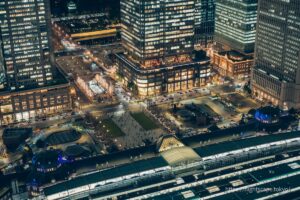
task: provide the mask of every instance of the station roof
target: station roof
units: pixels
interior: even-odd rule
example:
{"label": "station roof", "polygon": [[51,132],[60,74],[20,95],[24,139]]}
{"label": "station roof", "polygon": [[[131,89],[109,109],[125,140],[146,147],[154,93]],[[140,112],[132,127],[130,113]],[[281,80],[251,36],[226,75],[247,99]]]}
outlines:
{"label": "station roof", "polygon": [[[185,199],[198,199],[200,197],[208,197],[208,199],[219,200],[227,199],[230,200],[238,200],[243,199],[248,200],[260,198],[264,197],[280,192],[279,189],[284,189],[283,190],[296,188],[299,186],[300,180],[299,182],[300,175],[296,173],[299,172],[300,168],[292,169],[291,164],[295,164],[295,163],[299,165],[300,161],[291,162],[278,165],[262,169],[257,170],[249,173],[241,174],[237,173],[234,177],[227,178],[222,180],[216,179],[212,182],[197,186],[188,188],[188,190],[196,194],[195,197]],[[186,189],[180,190],[168,193],[167,194],[162,192],[161,195],[152,198],[156,200],[184,199],[183,193]],[[257,183],[261,183],[266,180],[268,180],[271,182],[266,183],[253,187],[245,188],[235,192],[234,191],[230,192],[225,188],[233,188],[237,189],[241,187],[245,187],[252,184]],[[249,180],[242,182],[245,183],[237,187],[231,186],[231,181],[242,180]],[[213,187],[218,188],[221,190],[216,192],[210,193],[209,194],[208,189]],[[295,173],[291,177],[285,175]],[[219,194],[214,197],[209,195],[213,195],[215,194]],[[279,175],[283,179],[275,179],[279,177]],[[279,190],[273,190],[277,187]],[[289,186],[285,188],[286,184]]]}
{"label": "station roof", "polygon": [[290,139],[300,137],[300,131],[295,131],[293,132],[276,134],[264,136],[255,137],[244,139],[226,142],[210,145],[199,147],[194,149],[202,158],[227,152],[241,149],[259,145],[266,144],[279,141],[282,140]]}
{"label": "station roof", "polygon": [[191,190],[180,190],[182,191],[177,191],[166,194],[162,194],[156,197],[151,198],[154,200],[191,200],[198,199],[197,197],[190,195],[191,196],[187,196],[184,194],[188,192],[192,194],[193,194],[193,191]]}
{"label": "station roof", "polygon": [[179,147],[175,148],[165,151],[161,152],[162,157],[172,166],[181,165],[179,164],[193,162],[201,160],[200,156],[191,148],[189,147],[185,147]]}
{"label": "station roof", "polygon": [[157,151],[160,152],[166,151],[170,149],[186,146],[175,136],[173,135],[164,135],[166,136],[162,136],[158,139],[157,144]]}
{"label": "station roof", "polygon": [[[253,177],[255,177],[255,181],[256,180],[260,182],[265,180],[270,179],[277,176],[284,175],[294,172],[296,172],[300,170],[300,161],[291,161],[290,163],[286,163],[284,164],[278,165],[268,168],[251,172],[249,174]],[[292,165],[296,165],[298,167],[294,168],[292,167]],[[300,184],[300,181],[299,182]]]}
{"label": "station roof", "polygon": [[[290,190],[299,186],[299,181],[300,175],[296,175],[296,176],[289,177],[268,183],[260,185],[259,184],[259,188],[251,187],[248,189],[241,192],[234,192],[218,196],[219,197],[211,198],[213,200],[224,200],[222,199],[238,200],[242,199],[245,200],[249,200],[261,198],[266,197],[273,194],[278,193],[278,190],[275,189],[282,189],[282,191],[286,190]],[[288,182],[288,187],[282,187],[286,185],[287,185]]]}
{"label": "station roof", "polygon": [[134,162],[130,164],[127,164],[113,168],[108,169],[89,174],[87,175],[79,176],[73,179],[51,186],[44,188],[44,194],[47,196],[61,192],[67,190],[72,189],[89,184],[99,182],[110,179],[117,178],[123,176],[132,174],[145,171],[162,167],[168,166],[167,162],[161,157],[156,157],[148,159]]}

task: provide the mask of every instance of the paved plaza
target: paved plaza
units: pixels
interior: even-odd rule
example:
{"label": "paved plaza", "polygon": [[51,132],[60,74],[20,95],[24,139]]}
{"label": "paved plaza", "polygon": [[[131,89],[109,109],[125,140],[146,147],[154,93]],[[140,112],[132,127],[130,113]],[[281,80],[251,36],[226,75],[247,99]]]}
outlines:
{"label": "paved plaza", "polygon": [[131,148],[139,146],[143,146],[145,143],[145,141],[154,142],[163,134],[163,131],[159,128],[149,130],[145,130],[132,116],[129,112],[124,112],[117,115],[112,116],[113,121],[118,125],[125,134],[125,136],[119,137],[115,140],[119,144],[121,148]]}

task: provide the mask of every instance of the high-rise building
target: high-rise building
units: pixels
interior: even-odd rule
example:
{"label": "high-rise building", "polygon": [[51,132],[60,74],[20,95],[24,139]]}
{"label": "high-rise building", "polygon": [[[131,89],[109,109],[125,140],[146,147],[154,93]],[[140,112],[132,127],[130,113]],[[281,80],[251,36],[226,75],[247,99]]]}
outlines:
{"label": "high-rise building", "polygon": [[[25,119],[36,116],[37,112],[41,113],[50,112],[58,107],[65,107],[69,102],[69,98],[67,90],[67,82],[52,63],[52,58],[50,40],[49,36],[50,32],[50,6],[48,0],[2,0],[0,3],[0,43],[1,47],[0,58],[0,85],[1,89],[0,94],[0,120],[11,121]],[[59,100],[57,98],[66,100]]]}
{"label": "high-rise building", "polygon": [[47,27],[48,27],[46,16],[47,11],[44,0],[27,1],[17,0],[7,0],[0,3],[1,14],[0,12],[2,45],[3,53],[3,63],[5,67],[4,74],[1,75],[5,77],[7,86],[11,90],[25,89],[43,86],[53,81],[53,70],[50,64],[50,51],[48,38],[49,36]]}
{"label": "high-rise building", "polygon": [[249,53],[253,52],[254,48],[256,28],[257,12],[257,0],[216,0],[215,27],[215,32],[214,41],[219,44],[225,49],[235,50],[244,53]]}
{"label": "high-rise building", "polygon": [[201,47],[207,48],[209,44],[212,44],[213,40],[214,31],[215,23],[215,0],[196,0],[195,5],[195,45],[199,45]]}
{"label": "high-rise building", "polygon": [[271,102],[284,108],[300,108],[300,0],[260,0],[258,8],[258,16],[257,31],[255,53],[255,64],[252,77],[252,91],[254,96],[262,100]]}
{"label": "high-rise building", "polygon": [[136,91],[139,95],[144,96],[185,89],[205,84],[209,75],[209,60],[203,55],[197,54],[193,54],[194,48],[195,3],[195,0],[170,0],[166,1],[156,0],[121,0],[122,38],[122,43],[125,49],[125,54],[117,54],[118,72],[120,76],[128,87]]}
{"label": "high-rise building", "polygon": [[195,5],[194,0],[173,0],[169,1],[153,0],[149,1],[143,0],[130,0],[121,2],[122,8],[121,10],[123,23],[122,38],[123,45],[131,56],[145,68],[160,64],[162,60],[168,60],[169,57],[188,54],[193,51],[194,23],[194,19]]}

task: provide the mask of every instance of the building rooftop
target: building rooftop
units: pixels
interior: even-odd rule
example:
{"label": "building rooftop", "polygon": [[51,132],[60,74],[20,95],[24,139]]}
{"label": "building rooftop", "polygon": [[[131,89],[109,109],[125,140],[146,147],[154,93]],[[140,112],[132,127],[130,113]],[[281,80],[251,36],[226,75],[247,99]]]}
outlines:
{"label": "building rooftop", "polygon": [[70,180],[51,186],[48,187],[44,189],[44,194],[47,196],[67,190],[90,184],[99,182],[132,174],[145,171],[168,166],[167,162],[161,157],[155,157],[145,160],[137,161],[130,164],[127,164],[113,168],[108,169],[100,171],[86,175],[80,176]]}
{"label": "building rooftop", "polygon": [[61,154],[61,152],[57,150],[49,150],[38,153],[34,156],[32,162],[36,167],[41,168],[39,167],[46,168],[55,167],[57,166],[59,162],[59,158]]}
{"label": "building rooftop", "polygon": [[239,62],[247,60],[252,60],[253,58],[252,56],[246,55],[241,53],[237,51],[233,51],[234,50],[230,51],[226,51],[217,53],[222,56],[226,56],[229,59],[234,62]]}
{"label": "building rooftop", "polygon": [[82,134],[74,129],[60,129],[60,130],[49,133],[48,132],[48,136],[45,138],[45,142],[49,145],[55,145],[68,143],[77,141],[78,140],[81,138]]}
{"label": "building rooftop", "polygon": [[19,137],[21,135],[26,135],[27,137],[32,134],[33,131],[32,128],[5,128],[3,132],[3,137]]}
{"label": "building rooftop", "polygon": [[273,135],[262,136],[232,141],[219,143],[217,144],[210,145],[199,147],[194,149],[200,156],[201,157],[206,157],[227,152],[245,148],[260,145],[278,141],[300,137],[299,131],[295,131],[295,132],[284,133]]}
{"label": "building rooftop", "polygon": [[108,24],[107,17],[104,15],[98,15],[94,16],[89,17],[91,18],[73,19],[65,20],[57,22],[59,26],[62,26],[66,31],[66,32],[70,34],[88,32],[102,30],[106,29],[106,27]]}
{"label": "building rooftop", "polygon": [[169,165],[174,166],[180,165],[184,163],[188,163],[197,161],[201,160],[200,156],[191,148],[189,147],[185,147],[179,147],[167,150],[162,152],[161,154],[163,158],[167,161]]}
{"label": "building rooftop", "polygon": [[264,107],[257,109],[254,116],[256,120],[257,120],[263,123],[275,123],[279,121],[280,115],[281,113],[279,108],[271,106],[267,106],[265,107]]}
{"label": "building rooftop", "polygon": [[3,142],[8,149],[10,150],[14,150],[23,143],[24,143],[27,138],[31,136],[33,132],[32,128],[5,128],[2,135]]}
{"label": "building rooftop", "polygon": [[127,58],[127,56],[123,53],[116,53],[115,56],[119,59],[123,61],[127,65],[133,68],[138,71],[143,73],[148,72],[154,72],[158,69],[167,69],[171,67],[173,69],[185,67],[195,64],[206,65],[208,65],[210,61],[210,58],[206,56],[204,57],[199,56],[195,57],[192,61],[179,63],[174,62],[174,63],[166,65],[166,64],[153,67],[143,68],[138,64]]}
{"label": "building rooftop", "polygon": [[74,158],[75,157],[86,157],[90,155],[91,155],[91,149],[87,146],[85,146],[77,144],[72,144],[74,145],[71,145],[67,147],[66,148],[64,152],[64,156],[65,155],[68,157]]}

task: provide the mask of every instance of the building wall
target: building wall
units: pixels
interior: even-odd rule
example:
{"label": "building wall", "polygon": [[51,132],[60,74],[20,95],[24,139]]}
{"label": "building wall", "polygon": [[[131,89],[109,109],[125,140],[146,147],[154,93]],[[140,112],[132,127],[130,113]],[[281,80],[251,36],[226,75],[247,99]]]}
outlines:
{"label": "building wall", "polygon": [[265,99],[270,101],[285,108],[295,107],[300,108],[300,36],[300,1],[296,0],[285,1],[269,0],[263,0],[259,1],[257,32],[255,54],[255,63],[252,78],[253,95],[262,100]]}
{"label": "building wall", "polygon": [[214,41],[231,49],[245,53],[250,53],[254,51],[255,35],[256,31],[257,9],[257,0],[216,0],[215,28]]}
{"label": "building wall", "polygon": [[142,96],[157,95],[164,93],[177,91],[182,90],[190,89],[195,87],[199,87],[207,84],[210,79],[210,74],[209,59],[201,62],[187,63],[185,64],[157,69],[149,70],[140,69],[121,56],[117,56],[118,74],[122,76],[125,85],[132,89],[136,91],[138,95]]}
{"label": "building wall", "polygon": [[212,62],[213,67],[221,76],[225,76],[237,78],[242,77],[247,77],[251,75],[251,70],[253,66],[254,62],[254,60],[252,59],[240,61],[233,61],[226,56],[221,55],[216,52],[215,51],[212,58]]}
{"label": "building wall", "polygon": [[71,109],[71,99],[69,91],[69,85],[59,86],[61,87],[50,88],[46,88],[35,90],[28,91],[20,93],[16,93],[6,94],[0,95],[0,122],[2,125],[20,121],[25,120],[33,119],[37,117],[42,117],[59,112],[64,112]]}

